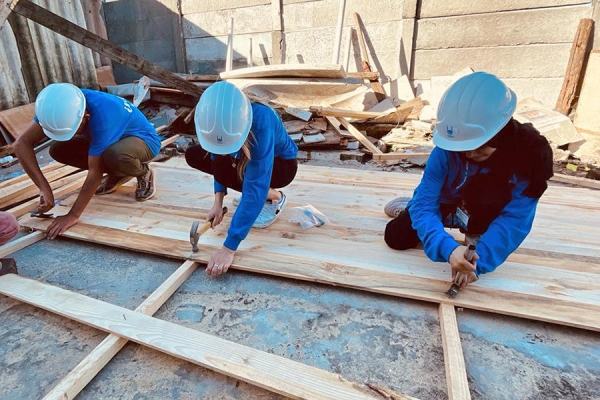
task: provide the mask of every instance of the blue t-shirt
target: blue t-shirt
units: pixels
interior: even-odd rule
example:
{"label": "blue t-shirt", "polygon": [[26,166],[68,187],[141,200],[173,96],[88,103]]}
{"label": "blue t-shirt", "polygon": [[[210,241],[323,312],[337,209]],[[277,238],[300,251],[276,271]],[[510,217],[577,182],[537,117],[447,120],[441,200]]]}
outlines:
{"label": "blue t-shirt", "polygon": [[[81,89],[86,99],[86,108],[91,117],[82,133],[90,140],[89,156],[97,157],[102,155],[106,149],[123,138],[134,136],[143,140],[155,157],[161,149],[161,141],[154,127],[141,112],[127,100],[115,95],[88,89]],[[33,119],[39,124],[37,116]]]}
{"label": "blue t-shirt", "polygon": [[81,89],[86,99],[86,108],[91,115],[84,133],[89,135],[90,143],[88,154],[92,156],[101,156],[108,147],[124,138],[133,136],[144,140],[155,157],[159,153],[161,146],[161,141],[155,129],[143,114],[127,100],[115,95],[88,89]]}

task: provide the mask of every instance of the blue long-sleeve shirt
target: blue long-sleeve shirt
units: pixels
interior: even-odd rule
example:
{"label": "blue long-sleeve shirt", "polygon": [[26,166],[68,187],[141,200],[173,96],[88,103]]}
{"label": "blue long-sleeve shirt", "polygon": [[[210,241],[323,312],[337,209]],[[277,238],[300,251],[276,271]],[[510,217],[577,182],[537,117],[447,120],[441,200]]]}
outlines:
{"label": "blue long-sleeve shirt", "polygon": [[[275,156],[284,159],[295,159],[298,151],[297,146],[289,136],[278,114],[270,107],[257,103],[252,103],[253,117],[251,131],[250,148],[251,156],[245,170],[242,187],[242,196],[241,201],[232,219],[224,246],[234,251],[238,248],[241,241],[245,239],[266,201],[270,185]],[[227,192],[226,187],[214,179],[214,192]],[[231,155],[240,159],[240,152]]]}
{"label": "blue long-sleeve shirt", "polygon": [[[423,243],[425,253],[432,261],[447,262],[453,250],[460,245],[444,229],[440,208],[440,204],[459,204],[461,200],[461,188],[477,174],[490,172],[475,163],[468,163],[457,153],[435,148],[430,156],[421,181],[408,205],[413,227]],[[477,244],[477,253],[480,258],[477,263],[476,275],[494,271],[523,241],[530,232],[539,198],[525,197],[523,193],[529,182],[513,177],[512,198],[490,225]]]}

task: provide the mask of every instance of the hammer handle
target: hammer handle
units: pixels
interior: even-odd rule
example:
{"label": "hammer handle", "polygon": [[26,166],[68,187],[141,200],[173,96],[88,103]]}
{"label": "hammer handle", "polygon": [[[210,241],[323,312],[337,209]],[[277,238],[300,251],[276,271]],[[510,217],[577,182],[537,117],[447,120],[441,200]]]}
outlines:
{"label": "hammer handle", "polygon": [[[214,220],[214,216],[198,229],[198,236],[200,236],[204,233],[209,229],[210,229]],[[227,207],[223,207],[223,215],[227,214],[228,210],[228,208]]]}

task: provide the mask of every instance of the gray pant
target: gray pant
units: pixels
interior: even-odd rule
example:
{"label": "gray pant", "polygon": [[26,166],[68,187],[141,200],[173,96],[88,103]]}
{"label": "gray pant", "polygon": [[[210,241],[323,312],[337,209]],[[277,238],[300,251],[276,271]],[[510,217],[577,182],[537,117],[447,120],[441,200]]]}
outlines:
{"label": "gray pant", "polygon": [[[104,171],[112,176],[117,177],[131,176],[136,177],[142,176],[147,173],[148,169],[147,163],[155,157],[143,139],[136,137],[126,137],[107,148],[101,156],[104,166]],[[85,136],[77,135],[70,140],[65,142],[54,142],[50,148],[50,154],[52,158],[59,162],[86,170],[89,169],[88,164],[88,152],[90,144],[89,140]]]}

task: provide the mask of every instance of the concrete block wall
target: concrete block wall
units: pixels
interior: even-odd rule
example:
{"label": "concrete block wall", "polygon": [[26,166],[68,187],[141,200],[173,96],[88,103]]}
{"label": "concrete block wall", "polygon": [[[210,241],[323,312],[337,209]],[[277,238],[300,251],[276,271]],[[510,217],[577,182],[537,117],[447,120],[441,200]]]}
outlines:
{"label": "concrete block wall", "polygon": [[[369,59],[373,69],[380,72],[384,83],[406,73],[416,86],[427,87],[430,77],[450,75],[467,67],[497,74],[509,84],[521,98],[533,96],[553,108],[561,87],[573,39],[580,19],[599,15],[597,0],[381,0],[347,0],[340,54],[340,64],[347,58],[346,42],[351,27],[355,28],[353,13],[358,12],[362,18]],[[208,1],[186,0],[119,0],[105,4],[109,39],[169,69],[198,74],[214,74],[224,70],[230,18],[234,17],[233,68],[246,67],[251,38],[253,65],[310,63],[323,64],[331,63],[340,0],[216,0]],[[359,42],[354,32],[349,57],[349,71],[361,71]],[[110,9],[111,4],[123,4],[127,7]],[[186,54],[184,63],[178,60],[178,54]]]}
{"label": "concrete block wall", "polygon": [[521,98],[533,96],[550,107],[554,107],[563,82],[573,40],[580,18],[592,18],[593,2],[581,0],[490,0],[484,1],[442,0],[422,0],[416,12],[416,24],[414,46],[412,50],[412,77],[415,83],[426,87],[431,76],[450,75],[466,67],[491,72],[502,78]]}
{"label": "concrete block wall", "polygon": [[[128,50],[174,72],[184,72],[178,62],[182,65],[181,54],[179,16],[177,5],[177,0],[120,0],[118,1],[110,1],[103,4],[108,37],[111,42],[116,43]],[[113,70],[117,83],[129,83],[139,78],[142,75],[117,63],[113,63]]]}

